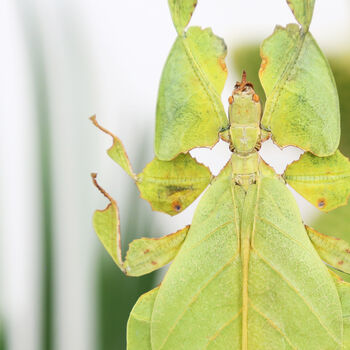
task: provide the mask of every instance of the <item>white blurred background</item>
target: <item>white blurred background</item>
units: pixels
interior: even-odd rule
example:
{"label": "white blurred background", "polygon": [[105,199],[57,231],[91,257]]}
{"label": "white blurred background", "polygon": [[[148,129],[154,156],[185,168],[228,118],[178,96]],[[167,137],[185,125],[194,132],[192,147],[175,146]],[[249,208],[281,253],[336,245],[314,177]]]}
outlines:
{"label": "white blurred background", "polygon": [[[151,211],[147,203],[141,203],[133,183],[104,153],[112,141],[92,126],[88,118],[96,112],[99,122],[121,138],[136,170],[140,171],[152,159],[156,100],[160,74],[176,35],[165,0],[142,1],[98,0],[0,0],[0,9],[0,229],[0,317],[7,350],[95,350],[125,349],[123,341],[117,339],[125,335],[114,334],[117,342],[113,343],[113,318],[118,316],[121,301],[108,285],[113,282],[117,289],[122,289],[124,281],[116,283],[119,273],[113,266],[104,271],[104,264],[113,264],[106,256],[92,230],[91,217],[94,210],[105,206],[106,202],[92,186],[89,172],[98,171],[100,183],[117,199],[120,208],[122,233],[130,239],[148,233],[155,235],[169,233],[191,221],[194,205],[175,218]],[[232,51],[244,43],[258,43],[271,34],[275,25],[295,22],[285,0],[264,1],[258,0],[200,0],[190,24],[213,28],[214,33],[224,38],[230,51],[227,60],[230,73],[223,95],[224,105],[238,75],[232,68]],[[335,53],[349,47],[350,31],[350,2],[346,0],[317,0],[311,30],[322,49],[327,53]],[[194,155],[217,173],[229,156],[226,144],[218,144],[213,151],[205,150],[194,151]],[[263,150],[263,155],[280,173],[288,161],[298,158],[300,151],[293,149],[279,150],[269,143]],[[298,197],[305,222],[318,213]],[[111,329],[111,346],[101,339],[108,325]],[[104,301],[104,293],[112,296]],[[100,307],[106,307],[107,312],[101,312]],[[157,283],[157,275],[150,283]],[[131,227],[137,231],[129,233]]]}

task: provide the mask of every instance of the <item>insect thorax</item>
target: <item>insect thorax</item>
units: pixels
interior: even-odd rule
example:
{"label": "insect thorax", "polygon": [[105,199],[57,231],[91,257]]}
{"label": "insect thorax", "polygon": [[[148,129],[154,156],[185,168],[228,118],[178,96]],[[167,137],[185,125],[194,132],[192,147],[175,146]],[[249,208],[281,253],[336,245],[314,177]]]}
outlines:
{"label": "insect thorax", "polygon": [[238,153],[234,152],[231,157],[232,171],[232,179],[236,184],[242,186],[245,190],[250,185],[256,182],[257,175],[259,166],[259,159],[260,157],[257,151],[253,151],[253,152],[246,155],[242,155]]}
{"label": "insect thorax", "polygon": [[229,99],[229,109],[228,111],[230,123],[230,137],[231,143],[230,148],[233,152],[232,159],[232,168],[234,181],[245,188],[256,181],[256,175],[258,168],[259,156],[257,152],[261,143],[261,131],[260,127],[261,111],[261,106],[259,98],[255,93],[254,89],[251,83],[247,82],[245,73],[243,73],[242,82],[237,82],[232,94]]}

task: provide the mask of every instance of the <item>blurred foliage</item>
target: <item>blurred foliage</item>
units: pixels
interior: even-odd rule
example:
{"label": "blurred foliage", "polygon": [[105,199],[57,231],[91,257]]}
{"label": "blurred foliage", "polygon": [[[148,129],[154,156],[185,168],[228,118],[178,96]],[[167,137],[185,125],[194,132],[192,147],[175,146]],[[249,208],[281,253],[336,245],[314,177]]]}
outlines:
{"label": "blurred foliage", "polygon": [[329,57],[330,64],[336,80],[340,102],[341,120],[342,134],[340,146],[340,150],[347,156],[350,157],[350,140],[349,136],[350,130],[350,62],[350,52],[343,55]]}
{"label": "blurred foliage", "polygon": [[36,21],[34,9],[18,6],[23,11],[20,13],[27,45],[28,56],[33,84],[32,88],[34,104],[36,111],[36,124],[38,139],[37,153],[39,157],[40,170],[39,175],[41,212],[40,216],[41,220],[42,254],[42,274],[43,280],[41,286],[42,315],[41,316],[41,348],[44,350],[52,350],[54,345],[53,318],[53,305],[54,295],[53,282],[54,278],[53,274],[52,253],[53,248],[52,243],[53,225],[52,220],[53,211],[52,184],[52,175],[51,170],[52,166],[51,147],[50,118],[48,78],[47,77],[43,38],[43,34],[38,21]]}
{"label": "blurred foliage", "polygon": [[[348,158],[350,155],[350,84],[350,52],[328,57],[335,79],[339,96],[341,116],[341,131],[342,133],[340,145],[340,149]],[[256,91],[260,96],[262,101],[265,101],[265,96],[259,80],[258,73],[261,61],[258,44],[253,44],[249,45],[244,45],[233,52],[233,65],[237,74],[241,74],[242,70],[246,70],[247,74],[248,80],[252,82]],[[350,243],[350,226],[349,222],[350,212],[350,205],[348,205],[334,210],[329,213],[321,215],[312,225],[317,231],[344,239]],[[350,282],[350,277],[340,272],[336,272],[349,282]]]}
{"label": "blurred foliage", "polygon": [[98,331],[97,350],[122,350],[126,349],[126,326],[130,311],[140,295],[152,289],[155,283],[155,273],[140,277],[128,277],[122,274],[122,273],[110,257],[105,251],[101,249],[98,276],[98,289],[97,317]]}
{"label": "blurred foliage", "polygon": [[6,350],[7,347],[6,346],[5,329],[4,331],[3,323],[0,322],[0,350]]}

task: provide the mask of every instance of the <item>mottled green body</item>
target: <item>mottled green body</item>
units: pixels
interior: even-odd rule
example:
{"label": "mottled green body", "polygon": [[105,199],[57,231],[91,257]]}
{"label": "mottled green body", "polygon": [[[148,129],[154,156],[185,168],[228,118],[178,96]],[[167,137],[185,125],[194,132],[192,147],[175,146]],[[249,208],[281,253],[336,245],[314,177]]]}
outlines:
{"label": "mottled green body", "polygon": [[246,82],[246,77],[244,71],[242,82],[236,84],[235,88],[232,95],[229,100],[230,105],[228,110],[230,125],[230,136],[231,150],[234,152],[231,159],[232,167],[232,175],[236,184],[240,185],[247,190],[248,186],[256,182],[258,169],[259,157],[257,151],[261,141],[260,118],[261,120],[261,105],[259,99],[254,90],[251,84]]}
{"label": "mottled green body", "polygon": [[[155,146],[156,158],[138,175],[134,174],[120,140],[93,121],[99,128],[113,137],[113,145],[107,152],[135,181],[143,198],[147,199],[154,210],[174,215],[183,210],[205,191],[196,209],[192,224],[176,232],[158,239],[142,238],[131,242],[125,261],[121,253],[118,208],[112,197],[98,185],[94,176],[94,183],[110,202],[106,209],[94,214],[94,227],[100,239],[119,267],[129,276],[137,276],[151,272],[173,261],[160,286],[140,297],[130,315],[127,334],[129,350],[350,350],[350,285],[340,280],[322,261],[346,272],[350,272],[350,246],[346,243],[321,234],[304,225],[294,198],[286,186],[287,182],[322,210],[329,210],[345,203],[350,192],[350,162],[335,150],[339,142],[339,114],[336,89],[328,64],[308,30],[314,5],[314,0],[289,0],[288,3],[300,25],[290,25],[285,28],[278,27],[273,35],[263,43],[260,76],[267,97],[263,118],[259,98],[245,76],[237,83],[229,100],[228,121],[219,97],[227,74],[224,60],[226,49],[224,42],[213,34],[211,30],[194,27],[185,30],[197,1],[191,0],[168,0],[178,36],[163,71],[158,98]],[[260,145],[270,135],[280,147],[295,145],[309,152],[289,167],[283,176],[279,176],[259,156]],[[233,155],[218,177],[212,176],[208,168],[197,162],[187,151],[200,146],[212,147],[220,137],[228,142]],[[317,179],[317,183],[310,185],[310,179]]]}

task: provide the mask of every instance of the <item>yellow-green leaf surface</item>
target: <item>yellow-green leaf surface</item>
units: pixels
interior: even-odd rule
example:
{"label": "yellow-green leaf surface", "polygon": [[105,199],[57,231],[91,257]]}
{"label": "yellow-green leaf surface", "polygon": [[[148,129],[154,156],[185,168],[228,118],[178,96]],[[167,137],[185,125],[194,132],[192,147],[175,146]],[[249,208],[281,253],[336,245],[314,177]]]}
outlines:
{"label": "yellow-green leaf surface", "polygon": [[96,117],[97,116],[93,116],[90,118],[94,125],[98,128],[105,133],[109,135],[113,138],[113,143],[111,147],[107,150],[107,154],[118,164],[124,169],[129,176],[136,180],[136,176],[133,171],[129,160],[123,145],[119,138],[103,127],[97,122]]}
{"label": "yellow-green leaf surface", "polygon": [[340,118],[338,97],[334,79],[328,63],[311,34],[302,32],[297,24],[290,24],[285,28],[277,26],[272,36],[263,41],[261,49],[262,63],[259,74],[264,89],[267,97],[262,122],[263,127],[271,131],[274,141],[281,147],[289,145],[294,145],[319,156],[327,156],[333,154],[338,147],[340,135]]}
{"label": "yellow-green leaf surface", "polygon": [[338,151],[334,155],[327,157],[320,158],[308,153],[303,154],[299,160],[288,166],[284,175],[287,182],[291,186],[304,197],[319,209],[325,211],[329,211],[346,204],[350,194],[350,161]]}
{"label": "yellow-green leaf surface", "polygon": [[197,4],[197,0],[168,0],[169,6],[171,13],[173,22],[176,29],[179,34],[181,35],[188,24],[191,18],[193,12]]}
{"label": "yellow-green leaf surface", "polygon": [[[346,241],[350,244],[350,227],[349,223],[350,211],[350,204],[347,205],[334,210],[329,213],[325,213],[312,222],[312,226],[320,232],[326,232],[331,235],[342,239]],[[350,283],[350,276],[339,271],[339,275],[346,281]]]}
{"label": "yellow-green leaf surface", "polygon": [[159,287],[158,287],[143,295],[142,295],[134,306],[130,314],[127,327],[127,336],[128,350],[152,350],[150,334],[150,329],[152,312],[155,299],[157,295]]}
{"label": "yellow-green leaf surface", "polygon": [[213,146],[218,140],[218,135],[221,129],[227,126],[228,122],[220,97],[227,75],[227,71],[225,63],[226,46],[223,40],[214,35],[210,29],[202,29],[198,27],[190,27],[184,36],[179,36],[171,50],[162,74],[159,90],[156,117],[155,152],[158,159],[163,160],[171,160],[180,153],[185,153],[196,147]]}
{"label": "yellow-green leaf surface", "polygon": [[127,275],[132,276],[140,276],[151,272],[169,263],[176,255],[186,237],[189,227],[188,226],[174,233],[157,239],[145,238],[137,239],[130,244],[125,261],[122,260],[121,245],[120,224],[118,208],[116,203],[112,197],[102,188],[98,184],[96,180],[96,174],[92,174],[95,185],[100,191],[110,202],[104,210],[96,210],[93,217],[93,225],[98,237],[119,268]]}
{"label": "yellow-green leaf surface", "polygon": [[[252,350],[261,349],[340,350],[342,346],[342,311],[335,284],[330,274],[311,244],[300,216],[298,208],[290,192],[278,178],[266,176],[248,188],[247,194],[240,186],[233,185],[230,163],[213,183],[200,201],[187,237],[163,281],[154,302],[151,320],[151,347],[148,342],[138,348],[151,350],[196,349],[213,349],[220,350],[247,349]],[[249,264],[242,267],[242,260],[239,236],[244,235],[250,235]]]}
{"label": "yellow-green leaf surface", "polygon": [[181,154],[172,161],[161,161],[155,158],[152,162],[147,165],[143,171],[139,175],[137,185],[141,193],[141,197],[150,202],[153,209],[167,213],[171,215],[175,215],[181,212],[197,198],[209,184],[212,178],[210,170],[205,166],[199,163],[189,154]]}
{"label": "yellow-green leaf surface", "polygon": [[315,0],[287,0],[287,2],[293,13],[298,22],[302,25],[304,31],[307,31],[309,28],[313,13],[314,8]]}
{"label": "yellow-green leaf surface", "polygon": [[332,274],[334,277],[335,281],[342,307],[343,325],[343,349],[346,350],[350,350],[350,283],[344,281],[333,273]]}
{"label": "yellow-green leaf surface", "polygon": [[172,234],[170,234],[160,238],[143,238],[132,241],[129,246],[124,265],[127,274],[135,276],[139,276],[153,271],[171,262],[178,252],[186,237],[190,226],[186,226],[186,227]]}
{"label": "yellow-green leaf surface", "polygon": [[324,262],[337,269],[350,274],[350,244],[343,240],[338,238],[325,235],[318,232],[310,227],[306,226],[307,232],[312,243],[317,251]]}

